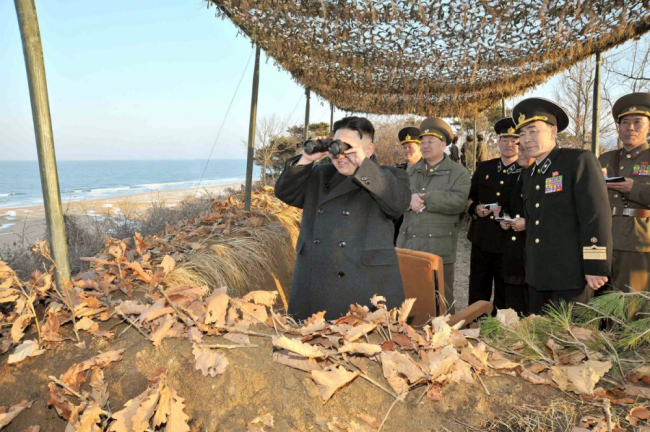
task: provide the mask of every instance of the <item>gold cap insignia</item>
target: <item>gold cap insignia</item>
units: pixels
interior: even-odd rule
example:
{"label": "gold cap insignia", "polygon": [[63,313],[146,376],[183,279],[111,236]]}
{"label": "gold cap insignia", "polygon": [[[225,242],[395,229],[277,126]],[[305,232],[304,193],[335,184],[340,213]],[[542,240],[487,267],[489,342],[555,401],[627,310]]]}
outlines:
{"label": "gold cap insignia", "polygon": [[431,130],[427,129],[426,128],[425,133],[427,133]]}
{"label": "gold cap insignia", "polygon": [[526,120],[526,117],[524,113],[521,113],[518,119],[519,123],[521,123]]}
{"label": "gold cap insignia", "polygon": [[407,133],[405,140],[407,141],[411,140],[411,136],[408,134]]}
{"label": "gold cap insignia", "polygon": [[515,130],[513,127],[511,127],[508,129],[508,133],[510,134],[514,134]]}
{"label": "gold cap insignia", "polygon": [[628,111],[632,112],[630,111],[635,111],[637,108],[633,106],[634,107],[630,107],[628,110]]}

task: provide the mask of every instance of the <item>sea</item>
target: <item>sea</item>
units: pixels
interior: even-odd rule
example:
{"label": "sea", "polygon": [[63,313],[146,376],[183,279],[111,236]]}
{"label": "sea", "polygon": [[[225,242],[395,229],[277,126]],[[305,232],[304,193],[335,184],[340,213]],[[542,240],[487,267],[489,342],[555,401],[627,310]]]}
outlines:
{"label": "sea", "polygon": [[[129,160],[57,161],[60,191],[63,202],[77,201],[168,190],[177,190],[224,185],[245,182],[246,159],[216,159],[211,161],[201,160]],[[42,205],[43,201],[38,161],[0,161],[0,209]],[[253,180],[259,179],[261,169],[254,165]],[[206,172],[201,179],[204,168]]]}

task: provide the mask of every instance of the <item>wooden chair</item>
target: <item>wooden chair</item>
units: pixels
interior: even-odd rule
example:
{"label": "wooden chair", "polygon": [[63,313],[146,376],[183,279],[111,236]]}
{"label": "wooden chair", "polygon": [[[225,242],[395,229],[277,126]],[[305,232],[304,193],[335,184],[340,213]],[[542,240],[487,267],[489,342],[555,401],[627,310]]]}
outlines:
{"label": "wooden chair", "polygon": [[[439,256],[424,252],[396,248],[403,285],[406,298],[417,298],[410,313],[409,323],[415,327],[422,327],[432,318],[444,315],[447,311],[447,306],[445,302],[443,262]],[[448,323],[452,326],[463,320],[466,325],[483,315],[492,313],[493,308],[492,303],[485,301],[478,301],[452,316]]]}

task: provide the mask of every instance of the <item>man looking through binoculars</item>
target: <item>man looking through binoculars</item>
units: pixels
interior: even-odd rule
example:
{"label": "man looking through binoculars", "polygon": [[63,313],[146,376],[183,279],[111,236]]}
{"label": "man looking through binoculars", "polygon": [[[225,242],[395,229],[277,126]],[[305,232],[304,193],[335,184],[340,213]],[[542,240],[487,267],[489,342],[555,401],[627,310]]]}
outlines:
{"label": "man looking through binoculars", "polygon": [[[296,320],[303,320],[324,309],[328,319],[335,319],[347,313],[351,304],[366,304],[374,294],[386,297],[388,308],[399,306],[404,297],[397,257],[393,244],[393,219],[398,218],[409,208],[411,196],[408,176],[405,171],[393,167],[379,166],[374,157],[374,126],[365,118],[353,116],[342,119],[333,124],[334,140],[340,140],[342,152],[338,152],[326,142],[320,150],[327,148],[333,151],[316,151],[310,154],[306,142],[302,154],[288,160],[276,184],[275,193],[278,198],[289,205],[303,209],[301,229],[296,248],[297,254],[288,311]],[[329,155],[333,164],[314,165],[315,161]]]}

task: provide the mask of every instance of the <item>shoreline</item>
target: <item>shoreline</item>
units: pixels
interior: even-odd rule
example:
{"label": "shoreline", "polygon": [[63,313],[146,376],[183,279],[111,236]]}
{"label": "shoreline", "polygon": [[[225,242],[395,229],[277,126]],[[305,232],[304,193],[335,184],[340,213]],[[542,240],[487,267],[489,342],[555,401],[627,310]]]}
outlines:
{"label": "shoreline", "polygon": [[[66,201],[62,199],[63,214],[68,214],[92,217],[102,217],[128,215],[136,213],[150,207],[154,203],[161,203],[167,207],[174,208],[184,199],[204,196],[210,194],[218,195],[228,189],[241,187],[242,183],[233,183],[224,185],[187,189],[155,190],[151,192],[75,201]],[[23,242],[36,242],[44,236],[46,227],[44,205],[34,205],[0,209],[0,247],[9,245],[18,241]]]}

